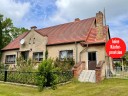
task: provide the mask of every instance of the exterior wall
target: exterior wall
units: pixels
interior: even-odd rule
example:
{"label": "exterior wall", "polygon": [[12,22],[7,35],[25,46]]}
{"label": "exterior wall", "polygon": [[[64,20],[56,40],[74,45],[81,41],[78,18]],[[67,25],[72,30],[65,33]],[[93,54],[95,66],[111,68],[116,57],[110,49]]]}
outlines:
{"label": "exterior wall", "polygon": [[29,34],[23,38],[25,41],[26,42],[22,45],[20,45],[20,51],[19,49],[20,52],[19,53],[23,51],[29,51],[29,58],[32,58],[33,54],[33,52],[43,52],[43,58],[45,58],[44,55],[45,57],[44,53],[45,55],[47,41],[47,37],[45,36],[43,36],[33,30],[32,29],[30,33],[29,31]]}
{"label": "exterior wall", "polygon": [[88,49],[86,46],[86,51],[82,53],[82,58],[81,58],[83,62],[85,60],[86,64],[86,68],[88,71],[88,52],[94,52],[95,50],[96,54],[97,59],[96,57],[97,63],[97,65],[99,61],[104,60],[105,62],[105,45],[97,45],[93,46],[89,46]]}
{"label": "exterior wall", "polygon": [[[88,48],[86,47],[82,47],[79,43],[77,44],[73,43],[75,44],[67,44],[61,45],[47,46],[48,52],[48,57],[50,57],[56,59],[58,56],[59,58],[59,52],[63,50],[73,50],[73,59],[74,59],[76,63],[81,62],[79,61],[85,61],[86,66],[85,67],[86,70],[88,70],[88,52],[95,51],[96,51],[97,57],[97,65],[99,61],[104,60],[105,60],[105,47],[104,45],[94,46],[89,46]],[[33,50],[29,52],[30,54],[29,53],[29,58],[32,58],[33,54],[33,52],[38,52],[42,51],[45,52],[45,51],[43,48],[44,47],[38,46],[42,48],[34,48],[32,47],[35,47],[35,45],[34,45],[31,47],[30,45],[26,45],[26,47],[25,48],[21,48],[19,52],[19,50],[5,51],[3,54],[2,62],[5,63],[5,59],[6,55],[10,55],[15,54],[17,58],[17,51],[18,53],[18,58],[20,54],[20,51],[24,51],[30,49],[28,48],[32,48],[32,49]],[[84,50],[81,54],[79,53],[83,50]],[[27,43],[26,39],[24,40],[26,41],[25,44]],[[29,33],[27,37],[28,39],[29,35]],[[44,53],[43,56],[45,56]],[[35,43],[36,45],[36,40]],[[77,57],[76,55],[77,53]],[[80,59],[81,56],[81,60]]]}
{"label": "exterior wall", "polygon": [[[79,55],[80,57],[79,53],[84,49],[79,43],[77,44],[73,43],[75,44],[69,44],[59,45],[51,46],[47,46],[48,52],[48,57],[50,57],[56,59],[58,56],[59,58],[59,52],[63,50],[73,50],[73,58],[77,64],[79,61]],[[77,53],[77,58],[76,56]],[[84,59],[84,61],[85,61],[85,60]]]}

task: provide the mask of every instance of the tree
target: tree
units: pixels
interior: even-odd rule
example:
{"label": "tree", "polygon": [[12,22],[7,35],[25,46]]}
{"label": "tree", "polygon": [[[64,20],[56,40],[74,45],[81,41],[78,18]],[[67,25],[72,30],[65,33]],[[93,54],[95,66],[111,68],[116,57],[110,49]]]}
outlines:
{"label": "tree", "polygon": [[4,42],[2,47],[6,46],[11,40],[12,39],[9,34],[10,31],[12,26],[13,26],[12,20],[10,18],[6,18],[6,19],[2,21],[2,35],[3,39],[2,37],[2,42]]}
{"label": "tree", "polygon": [[[15,27],[13,24],[12,20],[9,18],[7,18],[3,19],[3,15],[0,15],[1,19],[1,22],[2,26],[1,24],[2,28],[2,42],[4,42],[1,47],[3,48],[4,47],[14,39],[24,32],[28,31],[28,29],[23,28],[25,27],[19,28]],[[11,37],[10,35],[11,33]],[[13,38],[12,39],[12,37],[13,37]]]}
{"label": "tree", "polygon": [[0,61],[1,59],[2,52],[1,51],[3,45],[2,44],[2,17],[4,16],[0,15]]}
{"label": "tree", "polygon": [[[0,59],[1,57],[1,53],[2,55],[1,49],[4,47],[14,39],[24,32],[28,31],[28,29],[22,28],[18,28],[14,26],[12,20],[9,18],[5,18],[4,20],[4,16],[0,14]],[[11,33],[11,37],[10,35]]]}
{"label": "tree", "polygon": [[123,57],[122,56],[124,64],[126,66],[128,66],[128,53],[127,51]]}

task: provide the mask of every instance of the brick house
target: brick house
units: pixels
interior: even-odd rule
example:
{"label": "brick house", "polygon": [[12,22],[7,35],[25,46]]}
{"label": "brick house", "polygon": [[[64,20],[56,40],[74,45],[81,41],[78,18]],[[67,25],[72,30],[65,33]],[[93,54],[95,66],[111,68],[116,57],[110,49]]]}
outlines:
{"label": "brick house", "polygon": [[74,58],[76,65],[80,62],[84,62],[84,70],[96,70],[96,67],[100,61],[105,61],[104,66],[104,70],[103,72],[105,76],[105,70],[111,69],[112,71],[112,60],[106,55],[105,48],[106,40],[107,42],[110,38],[109,27],[104,25],[103,22],[103,13],[99,11],[96,15],[95,17],[90,18],[82,20],[78,18],[76,19],[72,22],[67,23],[49,27],[40,29],[37,29],[36,26],[31,27],[31,30],[28,32],[26,32],[21,35],[14,40],[5,47],[2,50],[3,53],[1,62],[5,63],[3,64],[8,64],[12,66],[16,64],[16,57],[18,57],[22,55],[24,59],[32,58],[40,62],[43,59],[45,59],[45,55],[46,48],[48,51],[48,57],[50,57],[54,58],[59,57],[60,59],[67,58],[71,57]]}

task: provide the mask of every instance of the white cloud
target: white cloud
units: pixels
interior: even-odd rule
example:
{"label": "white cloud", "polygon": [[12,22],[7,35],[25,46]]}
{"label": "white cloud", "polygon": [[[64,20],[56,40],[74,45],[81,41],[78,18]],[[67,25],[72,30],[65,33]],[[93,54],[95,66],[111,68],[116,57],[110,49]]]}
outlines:
{"label": "white cloud", "polygon": [[15,23],[21,21],[22,19],[29,10],[30,9],[30,5],[27,1],[26,3],[17,2],[14,0],[1,0],[0,3],[0,14],[2,14],[6,17],[11,18],[14,22]]}
{"label": "white cloud", "polygon": [[[105,7],[106,11],[106,18],[107,23],[110,27],[111,38],[112,37],[119,37],[123,39],[127,44],[128,47],[128,38],[127,40],[128,35],[127,32],[128,34],[127,28],[128,30],[128,8],[127,3],[128,5],[128,0],[1,0],[0,5],[0,13],[4,14],[6,17],[10,17],[14,22],[15,25],[22,27],[30,28],[31,26],[35,25],[39,28],[45,27],[62,23],[64,23],[72,21],[76,18],[85,19],[85,18],[94,17],[98,11],[103,11]],[[23,1],[21,2],[15,2],[17,1]],[[51,9],[55,9],[56,10],[51,10]]]}
{"label": "white cloud", "polygon": [[[106,18],[107,23],[110,27],[111,38],[112,37],[119,37],[123,39],[127,44],[127,47],[128,45],[128,38],[127,40],[128,34],[128,30],[127,32],[128,26],[128,8],[127,3],[128,5],[128,0],[74,0],[57,0],[56,3],[57,9],[56,14],[55,14],[49,19],[49,23],[51,26],[52,22],[54,24],[64,23],[66,22],[73,21],[75,17],[76,18],[84,19],[90,17],[94,17],[98,11],[103,11],[105,7],[106,11]],[[127,20],[127,22],[123,22]],[[127,48],[128,51],[128,47]]]}

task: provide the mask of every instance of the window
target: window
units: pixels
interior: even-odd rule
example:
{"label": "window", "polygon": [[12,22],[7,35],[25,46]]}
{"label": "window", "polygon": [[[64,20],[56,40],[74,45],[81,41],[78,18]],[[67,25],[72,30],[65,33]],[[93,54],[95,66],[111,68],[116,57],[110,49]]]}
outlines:
{"label": "window", "polygon": [[43,59],[43,52],[36,52],[34,53],[33,54],[33,59],[37,61],[42,61]]}
{"label": "window", "polygon": [[88,55],[88,60],[91,61],[96,61],[96,52],[89,52]]}
{"label": "window", "polygon": [[8,64],[14,64],[15,63],[16,55],[6,55],[6,58],[5,63]]}
{"label": "window", "polygon": [[21,55],[25,61],[26,60],[27,60],[29,55],[29,51],[23,51],[22,53],[21,51]]}
{"label": "window", "polygon": [[73,50],[62,50],[64,51],[60,51],[59,56],[60,60],[63,60],[64,58],[68,59],[69,58],[73,58]]}

